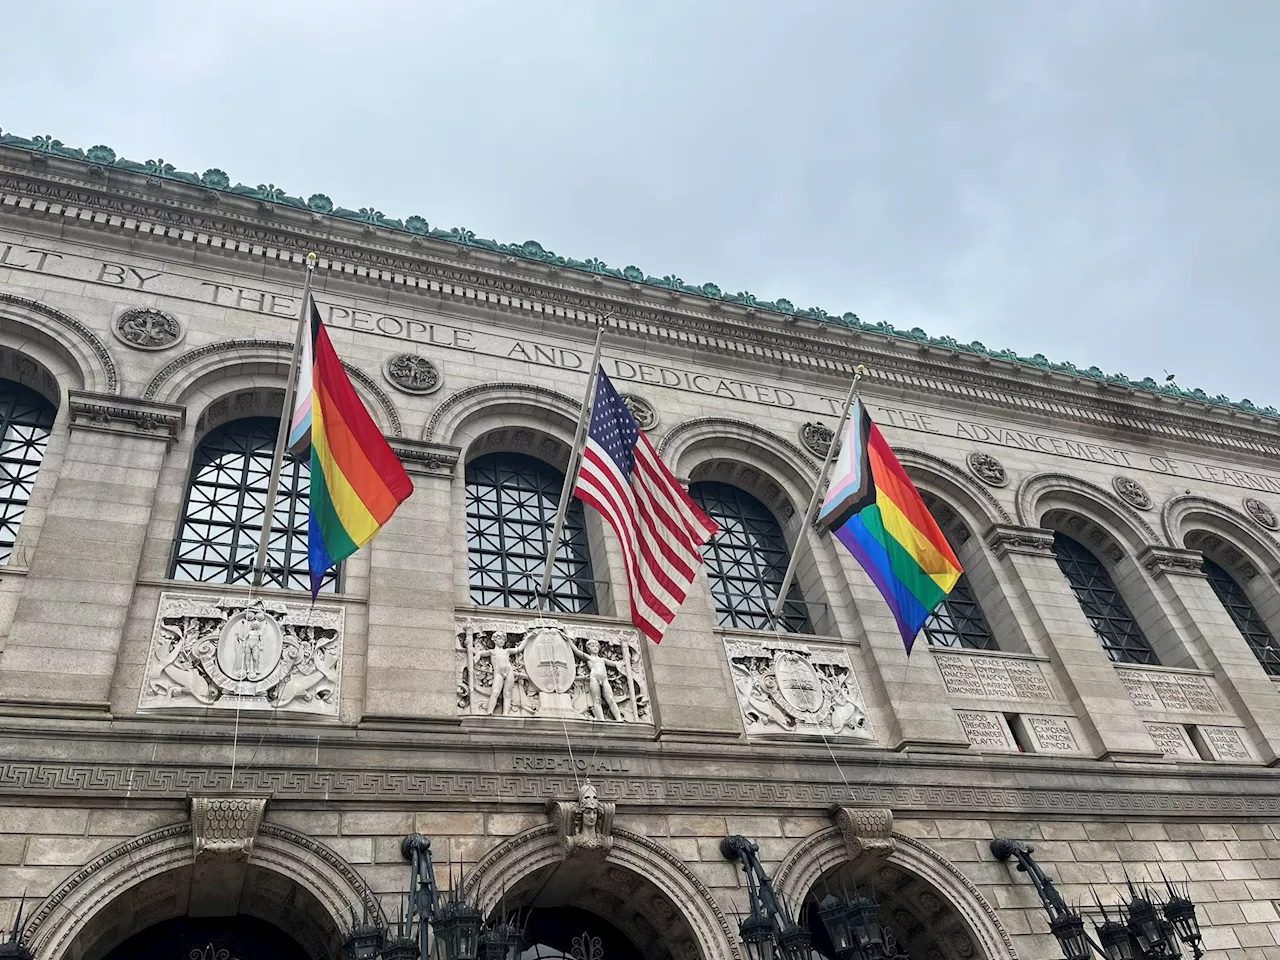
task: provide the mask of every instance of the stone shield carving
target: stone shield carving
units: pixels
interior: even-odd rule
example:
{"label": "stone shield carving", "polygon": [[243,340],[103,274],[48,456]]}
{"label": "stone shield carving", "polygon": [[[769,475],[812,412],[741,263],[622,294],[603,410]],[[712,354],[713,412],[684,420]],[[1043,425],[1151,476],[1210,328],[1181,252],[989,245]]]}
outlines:
{"label": "stone shield carving", "polygon": [[984,483],[994,487],[1004,487],[1008,482],[1008,475],[1003,465],[997,458],[990,454],[982,451],[974,451],[967,456],[966,463],[971,473]]}
{"label": "stone shield carving", "polygon": [[596,720],[648,724],[652,722],[645,671],[638,633],[630,629],[583,626],[550,619],[466,618],[457,621],[458,711],[464,715]]}
{"label": "stone shield carving", "polygon": [[808,451],[821,458],[825,458],[829,452],[830,446],[834,438],[834,433],[831,428],[820,422],[807,422],[800,428],[799,435],[802,444]]}
{"label": "stone shield carving", "polygon": [[802,734],[874,739],[860,689],[846,651],[840,648],[812,646],[788,641],[725,639],[725,645],[746,730],[749,735]]}
{"label": "stone shield carving", "polygon": [[1276,514],[1263,502],[1255,498],[1244,498],[1243,503],[1246,513],[1259,525],[1269,530],[1275,530],[1280,529],[1280,524],[1277,520]]}
{"label": "stone shield carving", "polygon": [[338,606],[297,604],[232,597],[223,598],[165,593],[161,596],[138,704],[139,710],[261,710],[337,717],[340,688],[344,611]]}
{"label": "stone shield carving", "polygon": [[647,433],[652,430],[658,425],[658,415],[654,407],[642,397],[633,393],[626,393],[620,395],[624,403],[635,419],[639,428]]}
{"label": "stone shield carving", "polygon": [[1152,506],[1152,500],[1143,486],[1131,478],[1124,476],[1115,476],[1112,480],[1112,487],[1120,497],[1130,505],[1139,510],[1149,510]]}

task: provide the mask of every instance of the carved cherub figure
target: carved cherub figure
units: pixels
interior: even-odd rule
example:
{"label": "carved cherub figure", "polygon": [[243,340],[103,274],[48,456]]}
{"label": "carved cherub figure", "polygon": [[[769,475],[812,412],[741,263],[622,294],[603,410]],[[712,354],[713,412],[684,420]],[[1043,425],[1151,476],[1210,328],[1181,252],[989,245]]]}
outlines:
{"label": "carved cherub figure", "polygon": [[570,640],[569,644],[574,654],[585,662],[588,668],[588,690],[592,713],[595,719],[604,720],[604,707],[607,706],[613,721],[622,721],[622,716],[609,680],[607,668],[611,664],[621,671],[625,671],[625,663],[620,660],[613,660],[600,655],[600,642],[594,639],[588,639],[585,644],[586,650],[585,654]]}
{"label": "carved cherub figure", "polygon": [[503,702],[503,715],[512,715],[515,711],[515,692],[516,672],[511,657],[524,651],[533,635],[533,631],[527,632],[517,645],[508,649],[506,645],[506,633],[493,631],[493,648],[486,650],[476,648],[473,640],[472,645],[476,658],[489,656],[493,669],[492,687],[488,698],[486,712],[490,715],[494,715],[499,701]]}
{"label": "carved cherub figure", "polygon": [[834,688],[832,693],[833,705],[831,713],[831,722],[833,735],[838,735],[846,731],[854,732],[865,728],[867,720],[866,716],[862,709],[849,698],[845,689],[839,685]]}

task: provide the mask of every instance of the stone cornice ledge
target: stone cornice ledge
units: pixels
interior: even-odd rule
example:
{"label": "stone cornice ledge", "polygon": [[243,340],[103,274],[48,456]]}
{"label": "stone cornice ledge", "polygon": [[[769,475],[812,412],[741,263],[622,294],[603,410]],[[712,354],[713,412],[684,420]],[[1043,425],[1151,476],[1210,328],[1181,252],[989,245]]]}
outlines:
{"label": "stone cornice ledge", "polygon": [[1203,568],[1204,558],[1202,552],[1176,548],[1149,546],[1138,555],[1137,560],[1146,571],[1154,577],[1174,573],[1193,576],[1205,576]]}
{"label": "stone cornice ledge", "polygon": [[461,455],[461,448],[445,444],[398,437],[387,439],[393,451],[404,465],[407,473],[451,479]]}
{"label": "stone cornice ledge", "polygon": [[69,429],[84,429],[110,433],[151,438],[171,443],[176,441],[185,424],[186,406],[80,390],[69,390],[68,395],[68,406],[70,417]]}
{"label": "stone cornice ledge", "polygon": [[1035,556],[1052,556],[1053,548],[1053,532],[1046,529],[1004,524],[996,524],[989,529],[984,538],[987,545],[995,552],[997,557],[1001,559],[1010,554],[1017,554]]}

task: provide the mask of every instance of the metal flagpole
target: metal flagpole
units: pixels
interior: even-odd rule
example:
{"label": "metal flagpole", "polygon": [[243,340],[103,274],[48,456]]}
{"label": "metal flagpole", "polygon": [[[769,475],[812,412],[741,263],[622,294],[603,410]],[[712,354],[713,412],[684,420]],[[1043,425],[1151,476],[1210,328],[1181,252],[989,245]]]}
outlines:
{"label": "metal flagpole", "polygon": [[285,449],[290,431],[304,337],[310,328],[310,311],[312,276],[318,256],[313,252],[307,255],[299,325],[293,351],[286,390],[264,508],[263,524],[253,571],[252,588],[260,587],[264,576],[266,560]]}
{"label": "metal flagpole", "polygon": [[590,369],[589,377],[561,495],[545,561],[542,582],[537,596],[539,613],[543,610],[549,595],[555,553],[558,547],[584,444],[584,438],[592,410],[601,355],[605,323],[611,314],[607,314],[599,319],[596,339]]}
{"label": "metal flagpole", "polygon": [[824,463],[818,479],[803,517],[795,546],[791,552],[791,557],[776,600],[770,614],[771,620],[776,621],[780,615],[795,573],[805,532],[814,518],[814,512],[820,498],[824,494],[830,468],[836,454],[853,402],[857,399],[859,382],[867,369],[860,363],[857,367]]}

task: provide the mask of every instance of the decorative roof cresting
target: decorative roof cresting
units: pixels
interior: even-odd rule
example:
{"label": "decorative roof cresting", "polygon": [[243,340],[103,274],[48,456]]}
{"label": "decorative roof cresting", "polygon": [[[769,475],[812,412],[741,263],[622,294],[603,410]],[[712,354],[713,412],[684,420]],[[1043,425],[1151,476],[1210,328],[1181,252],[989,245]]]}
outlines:
{"label": "decorative roof cresting", "polygon": [[674,274],[656,277],[635,266],[611,267],[597,258],[579,260],[554,254],[532,239],[518,244],[504,244],[478,237],[467,228],[433,228],[421,215],[395,220],[370,207],[352,209],[335,205],[329,197],[315,192],[305,200],[271,184],[232,184],[228,174],[214,167],[199,175],[179,170],[162,159],[139,162],[119,157],[112,148],[99,144],[86,150],[68,146],[49,135],[26,138],[0,131],[0,145],[31,151],[37,160],[51,156],[83,161],[90,165],[90,173],[102,174],[108,166],[158,180],[171,180],[202,188],[213,194],[228,193],[270,204],[286,206],[411,235],[472,247],[561,268],[618,279],[671,292],[895,338],[938,349],[1008,361],[1014,364],[1189,401],[1208,404],[1271,418],[1280,418],[1280,412],[1273,406],[1259,407],[1247,399],[1234,401],[1222,394],[1211,396],[1199,388],[1185,389],[1172,382],[1159,382],[1149,377],[1134,381],[1123,373],[1107,374],[1096,366],[1081,368],[1069,362],[1054,363],[1040,353],[1026,358],[1009,349],[993,350],[978,341],[962,343],[949,336],[933,337],[917,326],[905,331],[885,322],[867,323],[851,312],[831,313],[819,307],[797,308],[789,299],[763,300],[746,291],[729,294],[713,283],[689,284]]}

